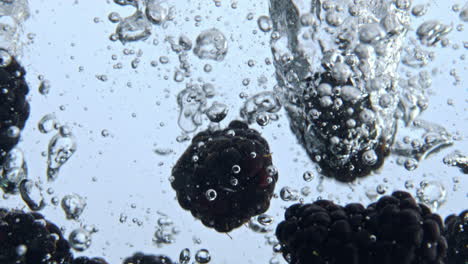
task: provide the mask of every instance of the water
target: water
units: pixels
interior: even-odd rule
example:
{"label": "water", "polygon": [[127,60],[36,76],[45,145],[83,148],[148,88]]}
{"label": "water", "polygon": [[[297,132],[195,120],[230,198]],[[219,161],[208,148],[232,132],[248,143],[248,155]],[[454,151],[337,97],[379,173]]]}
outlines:
{"label": "water", "polygon": [[[285,263],[273,231],[284,216],[284,208],[298,202],[308,203],[323,197],[341,204],[353,202],[369,203],[397,189],[406,190],[444,216],[461,211],[461,205],[466,204],[466,179],[464,172],[466,156],[466,63],[464,3],[459,3],[458,11],[453,11],[454,1],[398,1],[398,6],[387,1],[374,1],[384,6],[362,6],[349,8],[348,1],[272,1],[263,1],[119,1],[72,1],[60,4],[29,1],[29,18],[20,20],[15,50],[21,50],[20,62],[26,67],[30,91],[31,116],[20,135],[14,127],[8,134],[22,138],[9,162],[0,170],[2,189],[9,190],[2,201],[4,207],[38,210],[63,229],[66,238],[72,240],[76,256],[103,257],[114,264],[138,251],[155,254],[164,254],[181,263]],[[269,210],[228,234],[213,232],[181,208],[170,185],[171,169],[198,131],[223,129],[233,119],[245,120],[265,137],[269,144],[274,166],[267,173],[280,176]],[[327,163],[362,166],[363,177],[349,183],[342,183],[329,177]],[[208,202],[223,199],[218,188],[204,190]],[[61,201],[74,193],[81,197],[64,211]],[[333,118],[323,130],[319,125],[331,112],[347,118]],[[242,182],[233,176],[231,186],[239,186]],[[92,225],[100,230],[96,233],[84,227]],[[341,135],[356,130],[349,139]],[[229,167],[234,176],[237,169]],[[12,21],[0,20],[3,25]]]}

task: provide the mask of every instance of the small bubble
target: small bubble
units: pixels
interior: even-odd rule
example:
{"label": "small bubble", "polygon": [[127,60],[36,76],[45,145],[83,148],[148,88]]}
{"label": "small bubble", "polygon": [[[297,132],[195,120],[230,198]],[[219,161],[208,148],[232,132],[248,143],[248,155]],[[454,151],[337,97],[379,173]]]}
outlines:
{"label": "small bubble", "polygon": [[207,190],[205,194],[208,201],[214,201],[217,197],[217,193],[214,189],[211,189]]}
{"label": "small bubble", "polygon": [[188,264],[190,261],[191,257],[191,253],[189,249],[187,248],[184,249],[180,252],[179,259],[180,264]]}
{"label": "small bubble", "polygon": [[203,264],[209,263],[211,260],[211,256],[208,250],[204,249],[201,249],[197,251],[195,255],[195,259],[198,263]]}
{"label": "small bubble", "polygon": [[236,174],[240,173],[241,169],[242,168],[238,165],[234,165],[232,168],[232,172],[235,174]]}
{"label": "small bubble", "polygon": [[79,228],[74,230],[70,233],[69,238],[70,246],[74,249],[78,251],[83,251],[89,248],[91,244],[91,234],[83,228]]}
{"label": "small bubble", "polygon": [[272,23],[269,17],[267,16],[260,16],[257,21],[258,26],[262,32],[267,32],[271,31],[272,27]]}

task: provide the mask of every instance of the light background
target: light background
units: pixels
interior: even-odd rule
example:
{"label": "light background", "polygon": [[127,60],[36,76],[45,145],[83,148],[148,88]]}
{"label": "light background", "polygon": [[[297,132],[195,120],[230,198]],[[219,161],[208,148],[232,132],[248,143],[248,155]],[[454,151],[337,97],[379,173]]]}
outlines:
{"label": "light background", "polygon": [[[41,182],[49,205],[41,211],[46,217],[66,229],[65,235],[82,224],[95,225],[100,231],[93,235],[92,246],[82,254],[89,256],[103,256],[111,263],[120,263],[122,259],[138,251],[155,254],[166,254],[176,261],[182,248],[190,248],[193,256],[198,249],[205,248],[210,250],[213,264],[255,263],[268,263],[274,255],[263,234],[255,233],[246,227],[235,230],[228,236],[206,228],[178,205],[168,180],[172,166],[190,142],[177,143],[176,138],[182,133],[176,122],[179,114],[176,97],[189,81],[198,84],[200,79],[215,84],[217,95],[208,102],[218,101],[228,104],[230,111],[222,125],[239,116],[239,110],[245,100],[238,96],[242,92],[252,95],[258,92],[272,89],[275,83],[274,66],[265,64],[265,58],[272,58],[269,46],[270,33],[261,32],[257,25],[257,17],[268,14],[268,1],[238,0],[236,10],[231,7],[232,1],[221,0],[221,6],[216,8],[214,0],[174,0],[175,18],[166,28],[154,25],[152,36],[147,40],[123,45],[108,39],[117,27],[106,18],[113,11],[119,12],[122,17],[132,14],[134,10],[131,6],[121,7],[110,1],[79,0],[71,1],[47,0],[30,0],[31,17],[24,25],[24,41],[22,62],[28,72],[27,79],[30,85],[31,116],[23,133],[20,148],[25,152],[30,178]],[[458,169],[444,165],[441,158],[456,149],[467,150],[467,62],[458,58],[468,53],[462,42],[468,41],[466,31],[453,30],[448,38],[461,46],[457,51],[451,47],[434,48],[436,59],[429,69],[436,68],[441,72],[434,76],[429,108],[422,117],[445,126],[451,133],[460,132],[463,138],[453,146],[435,155],[420,164],[417,170],[410,172],[395,164],[396,157],[389,157],[381,173],[365,178],[353,187],[327,179],[323,180],[323,193],[317,192],[318,176],[310,183],[301,179],[304,172],[315,168],[291,132],[284,112],[280,111],[280,120],[260,129],[269,142],[279,174],[276,193],[285,185],[298,189],[309,185],[313,193],[304,199],[308,203],[319,197],[336,199],[342,204],[354,201],[366,203],[372,202],[365,195],[366,188],[374,188],[386,178],[389,191],[404,189],[404,182],[411,178],[417,186],[422,179],[440,181],[448,190],[447,201],[438,212],[443,216],[466,209],[467,199],[467,178]],[[193,75],[180,84],[173,80],[174,72],[179,63],[176,55],[164,40],[167,35],[177,38],[183,33],[193,41],[200,32],[213,27],[219,29],[229,39],[229,51],[223,62],[200,60],[193,53],[189,54]],[[78,142],[78,151],[63,167],[57,180],[51,183],[46,180],[46,157],[41,156],[55,132],[42,135],[37,128],[38,121],[48,113],[55,113],[59,121],[70,126]],[[408,34],[414,38],[417,25],[429,19],[441,19],[444,23],[456,25],[463,23],[451,8],[453,4],[465,5],[462,1],[432,1],[428,14],[413,21],[414,29]],[[87,206],[79,222],[67,220],[62,209],[51,204],[50,199],[54,196],[61,198],[71,192],[87,197]],[[158,217],[157,211],[167,214],[181,231],[173,244],[158,248],[151,242]],[[284,207],[292,204],[276,197],[267,213],[275,218],[274,226],[281,220]],[[38,92],[38,75],[42,75],[51,82],[50,95],[44,96]],[[137,55],[124,55],[124,48],[143,52],[138,69],[132,69],[130,63]],[[23,208],[24,204],[18,195],[1,202],[2,206]],[[170,63],[151,68],[150,61],[159,60],[159,56],[169,56]],[[154,153],[155,146],[163,148],[171,148],[174,152],[166,157]],[[452,85],[454,79],[448,73],[455,68],[462,80],[458,86]],[[460,178],[459,191],[453,192],[453,176]],[[266,85],[259,87],[257,79],[263,75],[269,79]],[[209,73],[204,72],[203,67],[208,62],[214,69]],[[129,216],[125,224],[118,221],[122,213]],[[107,75],[108,81],[102,83],[95,75]],[[33,41],[27,41],[26,33],[35,33]],[[134,217],[144,222],[142,226],[132,223]],[[110,137],[103,137],[100,132],[105,129],[110,132]],[[123,63],[123,69],[112,69],[117,62]],[[254,67],[248,67],[247,62],[252,58],[256,63]],[[203,18],[196,27],[195,18],[198,14]],[[246,87],[241,82],[247,77],[251,83]],[[48,195],[45,191],[53,187],[54,195]],[[194,244],[193,237],[201,239],[201,244]],[[253,14],[254,20],[247,19],[249,13]],[[446,104],[449,99],[453,100],[453,105]],[[154,39],[159,41],[158,45],[153,44]],[[276,259],[284,261],[278,254]],[[408,190],[415,195],[415,189]],[[114,53],[118,59],[112,60]]]}

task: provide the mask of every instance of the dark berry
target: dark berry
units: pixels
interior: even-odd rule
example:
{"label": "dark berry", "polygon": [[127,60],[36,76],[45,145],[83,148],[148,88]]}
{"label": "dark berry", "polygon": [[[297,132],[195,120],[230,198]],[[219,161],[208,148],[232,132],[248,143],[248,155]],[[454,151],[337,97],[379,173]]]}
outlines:
{"label": "dark berry", "polygon": [[139,252],[137,253],[136,253],[132,256],[124,260],[124,264],[171,264],[173,263],[169,257],[162,255],[147,255],[140,252]]}
{"label": "dark berry", "polygon": [[8,153],[18,142],[20,137],[19,132],[24,128],[26,120],[28,119],[30,109],[26,97],[29,90],[28,86],[25,80],[25,75],[26,73],[23,67],[17,62],[15,58],[11,56],[4,50],[0,49],[1,56],[0,60],[0,165],[3,163]]}
{"label": "dark berry", "polygon": [[72,264],[107,264],[109,263],[105,260],[101,258],[91,258],[91,259],[87,257],[79,257],[75,259],[74,259]]}
{"label": "dark berry", "polygon": [[305,80],[306,87],[301,97],[295,98],[298,109],[287,109],[291,117],[292,128],[304,146],[312,160],[319,164],[322,174],[335,178],[340,181],[347,182],[353,181],[358,177],[366,176],[383,165],[385,158],[389,155],[391,146],[396,128],[393,115],[387,116],[383,113],[391,112],[391,109],[374,110],[375,99],[369,94],[364,92],[350,81],[339,83],[333,78],[329,72],[317,74]]}
{"label": "dark berry", "polygon": [[432,214],[427,207],[417,204],[410,194],[403,192],[396,192],[389,196],[383,197],[366,208],[360,204],[349,204],[343,207],[326,200],[317,201],[312,204],[297,204],[288,208],[285,213],[285,220],[279,224],[276,230],[276,235],[282,247],[282,252],[288,262],[294,264],[392,264],[396,263],[409,264],[443,264],[447,251],[447,243],[443,234],[443,224],[439,215]]}
{"label": "dark berry", "polygon": [[15,210],[9,211],[5,209],[0,209],[0,263],[5,264],[67,264],[71,263],[73,256],[70,251],[70,247],[68,243],[57,226],[50,222],[44,219],[43,215],[36,213],[27,213]]}
{"label": "dark berry", "polygon": [[445,220],[445,236],[447,240],[448,244],[448,264],[464,264],[468,263],[468,210],[466,210],[457,216],[458,215],[452,215],[448,216]]}
{"label": "dark berry", "polygon": [[251,217],[265,212],[269,207],[270,202],[278,176],[272,164],[272,159],[268,144],[256,130],[250,129],[245,123],[238,121],[232,121],[226,129],[217,131],[204,131],[199,133],[193,138],[192,143],[177,162],[172,171],[172,187],[177,191],[177,198],[182,208],[190,210],[193,216],[201,220],[204,225],[220,232],[227,232],[247,222]]}

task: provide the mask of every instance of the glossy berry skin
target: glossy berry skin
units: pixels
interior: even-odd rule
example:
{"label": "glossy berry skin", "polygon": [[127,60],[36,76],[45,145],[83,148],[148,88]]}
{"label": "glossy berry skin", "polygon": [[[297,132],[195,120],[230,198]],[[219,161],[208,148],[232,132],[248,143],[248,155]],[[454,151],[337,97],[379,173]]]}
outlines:
{"label": "glossy berry skin", "polygon": [[[25,79],[25,75],[26,73],[23,67],[18,63],[14,57],[9,57],[7,62],[1,62],[0,71],[0,165],[4,163],[5,158],[10,150],[18,143],[20,137],[19,133],[24,127],[29,116],[30,108],[26,99],[29,89]],[[5,53],[6,51],[0,49],[0,52]]]}
{"label": "glossy berry skin", "polygon": [[[21,211],[0,209],[0,263],[5,264],[70,264],[74,258],[70,251],[70,247],[68,243],[57,226],[52,223],[45,220],[41,214],[35,213],[26,213]],[[17,255],[20,248],[27,249],[23,255]]]}
{"label": "glossy berry skin", "polygon": [[191,144],[177,162],[172,171],[172,187],[176,191],[178,201],[182,208],[190,210],[193,216],[201,220],[204,225],[214,229],[219,232],[228,232],[244,224],[253,216],[263,213],[269,208],[270,202],[278,177],[276,170],[273,166],[271,155],[268,144],[264,138],[255,130],[248,128],[247,124],[239,121],[232,121],[226,129],[215,131],[202,131],[194,137]]}
{"label": "glossy berry skin", "polygon": [[124,260],[123,264],[171,264],[173,263],[169,257],[162,255],[147,255],[140,252],[136,252],[133,256],[129,257]]}
{"label": "glossy berry skin", "polygon": [[109,264],[107,261],[101,258],[93,258],[83,257],[79,257],[74,259],[72,264]]}
{"label": "glossy berry skin", "polygon": [[349,204],[343,207],[326,200],[317,201],[312,204],[294,204],[285,211],[285,220],[278,225],[276,235],[282,246],[283,256],[293,264],[324,264],[328,263],[341,264],[444,264],[447,251],[447,243],[443,233],[443,224],[439,215],[431,213],[429,208],[421,204],[417,204],[411,195],[405,192],[396,192],[389,196],[385,196],[366,208],[362,205],[357,203]]}
{"label": "glossy berry skin", "polygon": [[464,264],[468,263],[468,210],[466,210],[458,215],[452,215],[448,216],[445,220],[445,236],[447,240],[448,244],[448,264]]}

